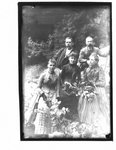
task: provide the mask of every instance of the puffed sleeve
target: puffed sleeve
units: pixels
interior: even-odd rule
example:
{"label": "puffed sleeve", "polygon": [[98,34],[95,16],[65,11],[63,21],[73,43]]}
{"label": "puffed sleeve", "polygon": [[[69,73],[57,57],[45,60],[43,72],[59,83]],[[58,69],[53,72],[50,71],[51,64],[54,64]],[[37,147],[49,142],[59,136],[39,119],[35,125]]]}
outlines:
{"label": "puffed sleeve", "polygon": [[86,68],[84,71],[80,72],[80,78],[81,82],[85,82],[87,80],[86,75]]}
{"label": "puffed sleeve", "polygon": [[56,96],[57,98],[61,95],[59,95],[60,89],[60,76],[58,76],[56,89]]}
{"label": "puffed sleeve", "polygon": [[105,85],[105,75],[103,70],[100,66],[98,74],[98,78],[95,84],[97,86],[104,87]]}
{"label": "puffed sleeve", "polygon": [[44,77],[44,73],[42,73],[39,78],[38,83],[38,88],[42,89],[41,88],[43,83]]}

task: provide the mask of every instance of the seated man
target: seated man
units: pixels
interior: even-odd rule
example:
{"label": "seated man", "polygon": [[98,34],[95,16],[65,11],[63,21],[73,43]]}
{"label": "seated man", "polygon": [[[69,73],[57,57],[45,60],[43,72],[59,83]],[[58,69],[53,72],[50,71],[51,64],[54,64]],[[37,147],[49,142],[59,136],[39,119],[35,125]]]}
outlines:
{"label": "seated man", "polygon": [[98,47],[94,47],[94,42],[92,37],[88,36],[86,39],[86,47],[82,48],[80,51],[78,64],[80,65],[81,70],[83,70],[88,67],[88,63],[89,57],[92,53],[95,53],[99,55],[99,56],[106,57],[109,53],[109,51],[104,52],[99,49]]}

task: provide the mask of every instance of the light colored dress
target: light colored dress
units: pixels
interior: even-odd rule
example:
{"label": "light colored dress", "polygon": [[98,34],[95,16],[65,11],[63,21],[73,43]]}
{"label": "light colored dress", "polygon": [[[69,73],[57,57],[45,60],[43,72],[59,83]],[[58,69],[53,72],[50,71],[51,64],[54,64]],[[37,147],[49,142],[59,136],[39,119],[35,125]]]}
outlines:
{"label": "light colored dress", "polygon": [[79,100],[78,109],[80,122],[86,123],[94,126],[96,129],[97,134],[105,134],[105,135],[109,133],[110,131],[110,126],[109,115],[110,117],[109,111],[110,113],[109,106],[109,102],[106,96],[105,88],[105,82],[104,73],[102,69],[102,68],[97,65],[95,66],[89,69],[89,67],[84,70],[82,74],[83,76],[83,82],[84,84],[82,89],[82,93]]}
{"label": "light colored dress", "polygon": [[35,134],[49,134],[53,131],[51,131],[52,122],[51,124],[50,108],[57,100],[56,101],[56,97],[59,97],[59,75],[55,72],[51,74],[51,72],[50,74],[47,68],[41,75],[39,79],[39,86],[38,84],[40,95],[42,91],[44,92],[45,96],[46,97],[41,97],[39,100],[37,111],[37,115],[34,123],[35,125]]}

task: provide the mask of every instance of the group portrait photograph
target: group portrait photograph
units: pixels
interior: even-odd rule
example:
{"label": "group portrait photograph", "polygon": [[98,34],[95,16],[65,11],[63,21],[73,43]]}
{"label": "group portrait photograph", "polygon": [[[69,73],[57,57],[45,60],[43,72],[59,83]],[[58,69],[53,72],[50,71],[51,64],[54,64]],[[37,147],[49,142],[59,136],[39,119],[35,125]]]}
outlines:
{"label": "group portrait photograph", "polygon": [[18,2],[18,18],[19,48],[18,47],[19,54],[19,93],[20,115],[20,136],[21,140],[75,140],[80,141],[87,140],[111,141],[113,138],[113,133],[112,92],[112,15],[111,17],[112,6],[110,2]]}

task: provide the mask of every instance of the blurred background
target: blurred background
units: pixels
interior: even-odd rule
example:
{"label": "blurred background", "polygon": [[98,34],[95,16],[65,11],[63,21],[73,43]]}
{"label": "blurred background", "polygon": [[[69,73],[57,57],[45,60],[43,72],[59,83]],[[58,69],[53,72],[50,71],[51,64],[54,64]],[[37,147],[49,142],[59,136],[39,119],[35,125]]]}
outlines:
{"label": "blurred background", "polygon": [[[79,53],[82,47],[85,47],[85,40],[87,36],[91,36],[94,38],[94,42],[95,46],[100,48],[101,51],[106,52],[110,50],[111,39],[110,23],[111,19],[110,14],[110,6],[106,4],[99,5],[93,4],[90,5],[87,3],[73,3],[73,6],[66,3],[62,3],[62,5],[58,3],[47,3],[47,5],[37,5],[25,6],[27,5],[22,6],[20,20],[19,19],[21,26],[20,30],[21,36],[21,44],[19,49],[21,56],[20,60],[21,60],[23,72],[23,85],[22,90],[23,88],[24,108],[24,122],[26,123],[29,113],[28,113],[35,100],[35,91],[38,85],[38,79],[42,71],[46,68],[48,59],[50,59],[60,48],[65,47],[65,38],[68,36],[72,36],[74,43],[74,49]],[[100,57],[99,65],[103,67],[105,73],[106,83],[106,91],[108,99],[108,104],[109,106],[110,74],[110,55],[104,58]]]}
{"label": "blurred background", "polygon": [[95,46],[100,47],[98,48],[103,48],[109,45],[110,43],[110,9],[109,5],[105,4],[99,5],[93,4],[93,5],[76,3],[72,5],[67,4],[63,5],[58,5],[54,3],[54,5],[49,5],[51,4],[46,5],[24,6],[22,8],[22,26],[21,30],[22,34],[21,41],[22,39],[22,43],[23,65],[25,66],[32,65],[44,62],[46,61],[54,55],[60,48],[64,47],[64,41],[67,36],[71,36],[72,37],[74,42],[74,46],[78,53],[79,53],[81,48],[85,46],[85,39],[87,36],[91,36],[94,38]]}

